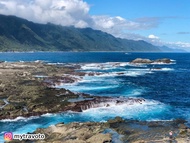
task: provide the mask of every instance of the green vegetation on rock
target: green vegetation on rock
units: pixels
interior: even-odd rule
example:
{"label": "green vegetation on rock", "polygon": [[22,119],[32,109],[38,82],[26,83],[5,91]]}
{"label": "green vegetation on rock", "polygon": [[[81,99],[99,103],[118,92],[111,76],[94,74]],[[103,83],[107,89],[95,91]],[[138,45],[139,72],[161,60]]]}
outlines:
{"label": "green vegetation on rock", "polygon": [[8,16],[0,15],[0,51],[5,51],[3,52],[10,51],[161,51],[158,47],[146,42],[141,40],[139,41],[129,40],[125,39],[117,38],[107,33],[103,32],[99,30],[94,30],[90,28],[76,28],[71,26],[67,27],[51,24],[50,23],[46,24],[39,24],[35,23],[13,16]]}

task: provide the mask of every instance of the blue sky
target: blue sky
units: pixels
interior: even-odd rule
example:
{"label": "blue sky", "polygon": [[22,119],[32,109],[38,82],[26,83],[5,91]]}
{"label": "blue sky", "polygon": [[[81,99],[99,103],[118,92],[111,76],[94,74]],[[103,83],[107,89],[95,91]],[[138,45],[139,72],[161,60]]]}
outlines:
{"label": "blue sky", "polygon": [[0,14],[13,15],[24,18],[30,21],[38,23],[45,23],[49,22],[65,26],[69,26],[71,25],[80,28],[90,27],[94,29],[98,29],[111,34],[117,37],[136,40],[144,40],[151,43],[155,45],[165,45],[174,48],[182,48],[190,51],[190,0],[123,0],[0,0]]}
{"label": "blue sky", "polygon": [[136,33],[145,36],[152,34],[157,36],[162,40],[170,42],[175,42],[179,41],[184,42],[190,42],[190,0],[181,0],[183,1],[177,0],[86,0],[91,7],[89,13],[92,15],[100,15],[119,16],[134,21],[138,19],[144,18],[145,19],[146,17],[147,22],[152,21],[150,20],[155,21],[156,25],[154,27],[147,29],[130,31],[128,30],[130,32]]}

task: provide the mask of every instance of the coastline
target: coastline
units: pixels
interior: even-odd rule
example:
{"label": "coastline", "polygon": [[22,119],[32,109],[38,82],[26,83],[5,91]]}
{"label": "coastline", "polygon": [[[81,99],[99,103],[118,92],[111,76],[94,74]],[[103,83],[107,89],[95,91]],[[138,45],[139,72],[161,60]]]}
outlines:
{"label": "coastline", "polygon": [[[75,68],[79,68],[78,65],[68,66],[49,64],[44,63],[40,61],[34,62],[4,62],[0,63],[0,78],[2,79],[0,85],[1,94],[0,97],[0,119],[14,119],[18,117],[22,117],[39,116],[48,113],[58,113],[68,111],[80,112],[89,108],[106,107],[111,105],[127,104],[131,102],[135,102],[140,105],[145,100],[142,98],[125,98],[105,97],[107,96],[102,97],[81,93],[74,93],[69,90],[62,88],[58,89],[54,87],[57,85],[74,83],[84,76],[86,74],[82,72],[75,72]],[[90,72],[88,75],[92,76],[95,74]]]}
{"label": "coastline", "polygon": [[[78,79],[73,76],[68,76],[71,75],[84,76],[86,73],[78,73],[74,70],[78,68],[78,65],[70,66],[59,65],[59,66],[47,64],[40,61],[34,62],[10,62],[6,63],[4,62],[0,63],[0,76],[2,80],[0,84],[1,96],[0,106],[3,108],[0,111],[0,119],[15,119],[21,116],[23,117],[40,116],[47,113],[57,113],[71,110],[77,112],[81,112],[86,109],[91,108],[90,106],[96,107],[100,107],[101,101],[105,107],[110,106],[110,103],[119,104],[124,104],[131,101],[140,104],[145,100],[142,98],[125,98],[125,99],[105,97],[98,97],[81,93],[74,93],[69,90],[52,88],[53,84],[72,83]],[[51,137],[58,133],[54,131],[61,127],[61,131],[74,125],[74,129],[70,132],[67,134],[57,134],[53,140],[61,143],[64,137],[65,142],[79,141],[81,135],[77,136],[78,129],[84,130],[91,130],[87,137],[82,139],[81,142],[100,142],[94,139],[100,138],[98,139],[110,142],[113,140],[113,135],[108,132],[107,135],[103,134],[106,129],[110,129],[122,136],[121,141],[140,142],[148,142],[149,140],[153,141],[169,141],[169,137],[165,135],[171,130],[175,132],[175,138],[172,140],[180,142],[187,140],[190,135],[190,130],[186,125],[184,120],[164,121],[146,121],[124,120],[120,116],[105,123],[92,122],[86,123],[75,123],[63,124],[63,123],[51,126],[46,129],[37,129],[34,133],[45,133],[47,137],[45,142],[52,142]],[[84,100],[75,102],[75,100],[82,97]],[[72,133],[75,138],[69,137],[69,133]],[[69,100],[74,100],[74,102],[69,102]],[[63,77],[66,73],[67,77]],[[152,136],[149,135],[151,131]],[[144,129],[146,125],[146,131]],[[54,130],[51,130],[53,126]]]}
{"label": "coastline", "polygon": [[[70,65],[61,64],[61,65],[43,63],[43,62],[38,60],[34,62],[0,62],[0,78],[2,79],[0,85],[1,94],[0,97],[0,108],[1,110],[0,115],[0,119],[13,119],[17,117],[23,116],[24,117],[37,116],[48,113],[57,113],[71,110],[72,111],[80,112],[89,108],[100,107],[104,106],[107,107],[113,104],[126,104],[130,102],[141,104],[146,101],[142,98],[127,98],[103,97],[95,96],[87,94],[81,93],[74,93],[69,90],[62,88],[56,88],[57,85],[74,83],[82,79],[84,75],[93,76],[100,73],[93,73],[77,72],[76,69],[80,69],[80,65],[76,64]],[[137,58],[129,63],[134,64],[140,64],[165,63],[169,64],[173,62],[172,60],[168,59],[161,59],[153,60]],[[68,100],[76,99],[80,97],[84,98],[79,102],[71,102]],[[117,72],[116,75],[123,75],[124,73]],[[84,100],[89,98],[92,98],[92,100]],[[114,62],[112,66],[116,65]]]}
{"label": "coastline", "polygon": [[[68,103],[67,102],[59,103],[57,102],[64,100],[68,97],[68,95],[58,97],[54,95],[69,94],[70,98],[75,98],[79,96],[64,89],[57,90],[49,87],[43,81],[43,77],[34,77],[38,75],[43,76],[50,76],[54,77],[59,76],[63,73],[70,73],[75,71],[71,68],[66,68],[56,67],[52,65],[48,65],[39,61],[37,62],[26,62],[0,63],[0,76],[2,80],[0,84],[1,94],[0,99],[1,97],[1,107],[3,107],[1,110],[0,119],[4,119],[8,118],[11,119],[15,118],[19,116],[27,117],[31,116],[35,116],[50,112],[53,113],[66,110],[65,107]],[[10,102],[4,106],[3,100]]]}
{"label": "coastline", "polygon": [[74,122],[67,124],[63,122],[59,123],[55,125],[52,125],[46,128],[39,128],[35,130],[32,134],[41,134],[45,135],[45,140],[24,140],[24,139],[20,141],[16,140],[10,141],[15,143],[19,142],[26,143],[24,142],[30,143],[34,142],[38,143],[43,142],[50,143],[54,142],[55,143],[96,143],[122,143],[126,142],[135,143],[146,143],[159,142],[166,143],[170,142],[175,143],[186,143],[190,142],[190,128],[186,127],[185,120],[178,119],[171,121],[148,121],[128,120],[124,120],[120,117],[116,117],[113,119],[111,119],[106,122]]}

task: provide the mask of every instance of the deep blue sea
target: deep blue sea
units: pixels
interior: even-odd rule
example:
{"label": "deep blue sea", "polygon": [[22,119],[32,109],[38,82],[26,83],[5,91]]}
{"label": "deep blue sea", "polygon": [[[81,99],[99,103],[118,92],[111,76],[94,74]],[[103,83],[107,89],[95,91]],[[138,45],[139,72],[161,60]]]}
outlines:
{"label": "deep blue sea", "polygon": [[[75,92],[83,92],[99,96],[124,97],[132,97],[136,98],[140,97],[146,100],[143,104],[123,105],[89,109],[81,113],[67,112],[59,114],[46,114],[39,117],[24,118],[22,117],[12,120],[0,120],[0,136],[2,136],[4,132],[22,133],[33,132],[36,128],[47,127],[50,125],[62,122],[67,123],[77,121],[85,122],[86,121],[99,121],[104,122],[109,119],[118,116],[120,116],[126,119],[151,120],[170,120],[178,118],[183,118],[190,122],[190,53],[136,53],[114,52],[52,52],[54,53],[46,52],[38,52],[36,53],[0,53],[0,60],[11,62],[12,61],[30,61],[41,60],[48,63],[73,63],[73,64],[77,63],[81,65],[81,69],[77,71],[102,73],[94,76],[86,76],[78,82],[73,84],[67,84],[56,87],[59,88],[65,88]],[[133,65],[128,62],[136,58],[148,58],[152,60],[163,58],[169,58],[173,60],[173,64],[162,64],[140,65]]]}

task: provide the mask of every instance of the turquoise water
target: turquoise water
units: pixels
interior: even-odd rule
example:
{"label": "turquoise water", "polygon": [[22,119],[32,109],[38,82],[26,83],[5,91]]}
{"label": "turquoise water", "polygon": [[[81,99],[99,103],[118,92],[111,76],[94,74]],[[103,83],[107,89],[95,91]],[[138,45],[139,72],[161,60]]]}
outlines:
{"label": "turquoise water", "polygon": [[[123,97],[134,97],[132,98],[140,97],[145,99],[145,103],[141,104],[124,105],[96,108],[87,110],[81,113],[67,112],[59,114],[48,114],[41,116],[28,118],[28,119],[20,117],[14,120],[4,120],[0,121],[0,135],[2,136],[5,131],[10,131],[16,133],[23,133],[32,132],[37,128],[44,127],[61,122],[67,123],[77,121],[83,122],[88,121],[99,121],[104,122],[109,119],[118,116],[120,116],[126,119],[151,120],[170,120],[178,118],[182,118],[190,121],[190,53],[134,53],[114,52],[97,52],[87,53],[89,52],[81,53],[72,52],[66,53],[62,52],[48,53],[38,52],[40,53],[0,53],[0,60],[11,61],[29,61],[42,60],[48,63],[77,63],[81,65],[81,69],[77,70],[82,72],[91,73],[89,72],[100,73],[93,76],[86,76],[77,83],[59,86],[56,88],[65,88],[75,92],[82,92],[100,96]],[[128,62],[136,58],[148,58],[152,59],[165,58],[169,58],[173,60],[173,64],[138,65],[133,65]]]}

